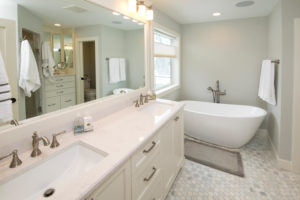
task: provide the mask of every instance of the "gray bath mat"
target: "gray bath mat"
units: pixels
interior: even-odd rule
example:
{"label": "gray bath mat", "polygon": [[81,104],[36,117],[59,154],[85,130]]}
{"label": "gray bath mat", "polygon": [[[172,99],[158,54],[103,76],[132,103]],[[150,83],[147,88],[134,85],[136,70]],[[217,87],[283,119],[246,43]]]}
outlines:
{"label": "gray bath mat", "polygon": [[195,141],[189,139],[185,139],[184,145],[185,151],[185,157],[188,159],[199,163],[216,169],[242,177],[244,177],[244,171],[241,156],[239,152],[232,151],[214,146]]}

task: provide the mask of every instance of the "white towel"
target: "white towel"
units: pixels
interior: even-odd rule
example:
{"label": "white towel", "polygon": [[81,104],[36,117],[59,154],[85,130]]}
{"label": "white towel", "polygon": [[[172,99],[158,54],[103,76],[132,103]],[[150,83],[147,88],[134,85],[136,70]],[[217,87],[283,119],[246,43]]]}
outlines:
{"label": "white towel", "polygon": [[49,42],[43,42],[42,47],[42,63],[43,73],[45,77],[50,78],[54,78],[54,72],[55,62],[53,58],[52,52],[50,48]]}
{"label": "white towel", "polygon": [[109,61],[109,77],[110,83],[116,83],[120,81],[120,63],[119,58],[110,58]]}
{"label": "white towel", "polygon": [[258,96],[262,99],[268,103],[272,105],[276,105],[275,87],[274,83],[275,77],[275,67],[274,63],[271,62],[271,60],[264,60],[262,64],[261,72],[259,89]]}
{"label": "white towel", "polygon": [[125,58],[121,58],[119,59],[120,65],[120,81],[126,81],[126,62]]}
{"label": "white towel", "polygon": [[6,71],[5,65],[1,52],[0,53],[0,123],[5,123],[12,120],[13,119],[12,104],[11,100],[7,100],[11,98],[10,86],[8,84],[8,79]]}
{"label": "white towel", "polygon": [[37,64],[33,53],[29,43],[28,40],[24,40],[21,44],[21,60],[20,69],[19,86],[23,89],[26,96],[31,97],[31,92],[34,92],[39,89],[41,85],[40,80]]}

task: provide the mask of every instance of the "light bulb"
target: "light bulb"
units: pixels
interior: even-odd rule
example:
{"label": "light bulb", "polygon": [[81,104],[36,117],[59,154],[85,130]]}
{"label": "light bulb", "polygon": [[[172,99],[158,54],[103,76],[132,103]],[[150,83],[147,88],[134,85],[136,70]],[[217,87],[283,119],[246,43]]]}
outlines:
{"label": "light bulb", "polygon": [[136,12],[137,10],[137,6],[136,8],[137,1],[135,0],[128,0],[128,11],[131,12]]}
{"label": "light bulb", "polygon": [[152,9],[148,9],[150,10],[147,10],[147,20],[153,20],[154,16],[153,10]]}

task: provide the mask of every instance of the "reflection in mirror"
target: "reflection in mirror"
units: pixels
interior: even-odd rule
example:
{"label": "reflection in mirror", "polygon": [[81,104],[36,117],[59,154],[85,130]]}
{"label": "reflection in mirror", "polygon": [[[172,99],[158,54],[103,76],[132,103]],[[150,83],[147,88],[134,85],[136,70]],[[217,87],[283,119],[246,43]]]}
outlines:
{"label": "reflection in mirror", "polygon": [[[14,107],[13,119],[23,120],[93,100],[111,95],[123,94],[145,86],[144,31],[144,24],[120,15],[113,15],[112,11],[81,0],[59,0],[44,1],[36,0],[17,0],[18,6],[15,11],[17,15],[17,29],[14,36],[19,38],[17,45],[19,50],[18,59],[20,64],[25,59],[31,60],[29,65],[18,65],[14,70],[5,67],[9,76],[9,84],[12,89],[12,94],[17,100]],[[22,69],[32,71],[26,78],[34,85],[23,87],[19,85]],[[32,51],[32,56],[24,57],[20,56],[27,51]],[[22,48],[24,43],[29,41],[29,49]],[[9,64],[8,55],[3,54],[4,60]],[[0,45],[0,52],[7,52]],[[0,33],[0,42],[4,39]],[[16,44],[8,43],[8,45],[16,46]]]}

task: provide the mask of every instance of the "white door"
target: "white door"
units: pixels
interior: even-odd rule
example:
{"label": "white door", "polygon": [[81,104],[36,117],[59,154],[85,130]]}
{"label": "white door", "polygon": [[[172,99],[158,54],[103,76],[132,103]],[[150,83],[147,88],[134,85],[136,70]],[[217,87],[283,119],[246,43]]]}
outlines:
{"label": "white door", "polygon": [[0,19],[0,50],[2,54],[5,63],[7,74],[8,74],[9,84],[11,88],[12,97],[16,98],[17,102],[13,104],[13,111],[14,119],[19,119],[18,100],[18,87],[17,82],[18,78],[17,71],[17,63],[16,32],[16,23],[14,20]]}

